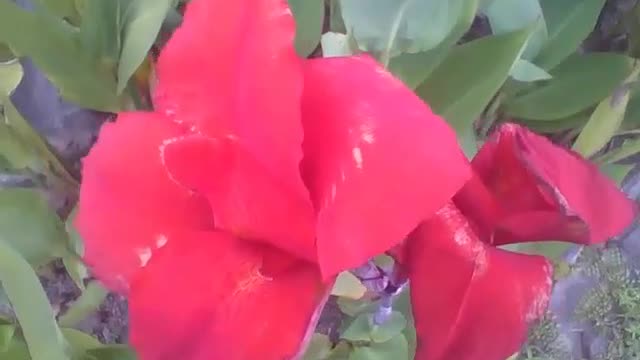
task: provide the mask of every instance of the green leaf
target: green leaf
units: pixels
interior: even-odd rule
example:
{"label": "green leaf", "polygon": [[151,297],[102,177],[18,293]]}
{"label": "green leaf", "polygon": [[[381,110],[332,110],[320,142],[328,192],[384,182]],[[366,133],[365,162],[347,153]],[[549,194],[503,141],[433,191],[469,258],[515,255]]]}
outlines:
{"label": "green leaf", "polygon": [[540,50],[543,44],[547,39],[548,34],[541,7],[538,0],[521,0],[517,1],[509,0],[495,0],[485,9],[485,14],[489,21],[493,34],[501,34],[510,32],[521,29],[526,25],[533,22],[537,22],[535,29],[531,35],[523,52],[522,58],[528,60],[532,59]]}
{"label": "green leaf", "polygon": [[367,290],[366,288],[357,277],[348,271],[344,271],[339,274],[336,280],[332,289],[331,294],[332,295],[340,297],[344,297],[356,300],[363,297]]}
{"label": "green leaf", "polygon": [[452,48],[468,30],[471,26],[475,17],[478,6],[478,0],[470,0],[464,2],[464,6],[461,10],[455,25],[447,37],[433,49],[413,54],[409,53],[404,53],[391,58],[389,64],[388,68],[394,75],[402,80],[409,87],[414,89],[423,82],[431,73],[446,57]]}
{"label": "green leaf", "polygon": [[400,334],[401,334],[407,325],[407,321],[403,314],[397,311],[393,311],[390,316],[390,317],[384,324],[380,325],[375,325],[375,324],[371,327],[370,336],[371,340],[376,343],[383,343],[388,341]]}
{"label": "green leaf", "polygon": [[358,300],[351,299],[344,297],[340,297],[336,300],[341,312],[349,316],[355,316],[363,312],[368,311],[373,311],[376,307],[376,305],[370,301],[365,301],[364,299]]}
{"label": "green leaf", "polygon": [[325,9],[325,5],[324,1],[294,0],[288,0],[292,12],[296,21],[296,27],[295,46],[298,53],[301,57],[307,57],[314,51],[320,42],[324,20]]}
{"label": "green leaf", "polygon": [[456,23],[465,0],[451,0],[447,1],[433,0],[340,0],[341,10],[345,25],[348,31],[352,32],[362,50],[378,54],[385,52],[391,57],[404,52],[409,52],[413,53],[432,49],[445,39]]}
{"label": "green leaf", "polygon": [[574,52],[594,28],[606,0],[540,0],[540,2],[547,26],[548,34],[548,39],[534,61],[534,63],[547,70],[551,69],[561,62]]}
{"label": "green leaf", "polygon": [[47,202],[41,194],[35,190],[27,189],[0,189],[0,233],[4,241],[34,266],[44,264],[54,257],[58,257],[66,252],[66,233],[60,220],[56,214],[49,206]]}
{"label": "green leaf", "polygon": [[63,327],[73,327],[93,313],[101,305],[108,294],[108,291],[96,281],[92,281],[86,288],[81,295],[58,320],[58,323]]}
{"label": "green leaf", "polygon": [[8,44],[17,56],[30,56],[34,62],[59,89],[62,95],[68,100],[88,108],[104,111],[117,112],[119,108],[118,98],[115,92],[116,87],[115,76],[101,68],[96,60],[83,50],[77,31],[62,20],[40,12],[28,12],[20,8],[9,0],[0,0],[0,41]]}
{"label": "green leaf", "polygon": [[625,141],[622,145],[615,149],[608,152],[595,160],[601,164],[614,163],[629,157],[636,154],[640,153],[640,138],[634,138]]}
{"label": "green leaf", "polygon": [[77,212],[77,205],[69,215],[65,223],[65,228],[67,232],[69,241],[68,247],[69,247],[71,251],[63,257],[63,263],[69,275],[79,289],[83,290],[85,289],[84,280],[90,276],[87,268],[81,259],[84,254],[84,248],[82,240],[74,225],[75,219]]}
{"label": "green leaf", "polygon": [[549,121],[545,121],[521,119],[517,119],[518,122],[537,132],[544,133],[555,133],[581,127],[587,122],[590,116],[590,112],[581,112],[566,118],[556,119]]}
{"label": "green leaf", "polygon": [[79,14],[76,8],[76,1],[72,0],[36,0],[35,2],[39,5],[49,10],[50,12],[59,17],[75,21],[79,20]]}
{"label": "green leaf", "polygon": [[8,97],[19,84],[22,78],[23,74],[23,69],[17,58],[6,62],[0,62],[0,99]]}
{"label": "green leaf", "polygon": [[370,332],[371,334],[372,318],[372,314],[368,313],[364,313],[357,316],[350,324],[341,335],[341,338],[352,342],[357,341],[371,341]]}
{"label": "green leaf", "polygon": [[413,315],[412,310],[410,296],[410,286],[406,286],[402,291],[397,297],[394,303],[394,308],[402,313],[405,317],[407,321],[407,326],[405,326],[403,333],[408,342],[410,358],[414,358],[417,346],[417,338]]}
{"label": "green leaf", "polygon": [[323,52],[323,57],[327,58],[330,57],[335,57],[348,56],[354,54],[350,47],[348,35],[340,33],[332,32],[328,32],[323,34],[321,38],[321,45]]}
{"label": "green leaf", "polygon": [[386,342],[382,343],[373,343],[368,346],[359,346],[355,347],[348,360],[387,360],[391,359],[396,360],[409,360],[408,344],[406,338],[401,334]]}
{"label": "green leaf", "polygon": [[[434,71],[424,83],[416,89],[417,94],[433,108],[435,112],[441,114],[459,133],[464,133],[481,114],[507,78],[509,73],[520,55],[533,28],[530,27],[510,33],[487,37],[456,47]],[[469,60],[473,59],[473,66],[469,66]]]}
{"label": "green leaf", "polygon": [[110,345],[106,346],[103,346],[99,348],[88,350],[87,354],[94,357],[97,360],[137,360],[136,354],[132,349],[127,346],[123,345]]}
{"label": "green leaf", "polygon": [[311,339],[303,357],[303,360],[324,360],[331,354],[332,348],[332,343],[328,336],[323,334],[318,333],[314,333]]}
{"label": "green leaf", "polygon": [[548,80],[552,78],[550,74],[529,61],[523,59],[519,59],[514,65],[515,66],[511,69],[510,76],[515,80],[523,82],[533,82],[543,80]]}
{"label": "green leaf", "polygon": [[0,358],[10,360],[33,360],[29,354],[29,351],[25,342],[21,337],[15,336],[9,344],[7,349],[3,352],[0,352]]}
{"label": "green leaf", "polygon": [[102,343],[100,341],[88,334],[75,329],[69,328],[60,328],[61,332],[65,338],[70,348],[72,354],[72,358],[78,358],[82,356],[89,350],[102,346]]}
{"label": "green leaf", "polygon": [[629,75],[631,68],[631,59],[623,55],[611,53],[592,53],[585,55],[574,55],[550,72],[553,79],[544,84],[529,91],[520,94],[506,102],[504,110],[511,117],[522,118],[533,120],[553,120],[570,116],[579,112],[597,103],[607,96]]}
{"label": "green leaf", "polygon": [[[596,153],[606,145],[616,133],[623,121],[630,94],[629,88],[626,84],[622,84],[611,95],[600,102],[596,108],[573,145],[573,149],[585,157],[590,157]],[[639,68],[637,68],[629,78],[624,83],[637,80]]]}
{"label": "green leaf", "polygon": [[501,246],[501,248],[520,253],[532,255],[541,255],[554,260],[560,260],[565,252],[573,245],[569,243],[558,241],[546,241],[542,242],[538,241],[539,242],[531,242],[512,244]]}
{"label": "green leaf", "polygon": [[[54,315],[40,282],[33,269],[25,259],[8,244],[16,241],[3,231],[0,235],[0,280],[10,300],[27,343],[32,360],[70,360],[65,351],[65,341],[56,323]],[[28,225],[22,228],[27,229]]]}
{"label": "green leaf", "polygon": [[329,355],[323,360],[347,360],[349,356],[352,351],[352,347],[351,346],[348,342],[344,341],[340,341],[331,351]]}
{"label": "green leaf", "polygon": [[95,59],[100,67],[111,74],[115,77],[116,68],[120,56],[121,44],[121,33],[124,14],[128,7],[134,0],[90,0],[86,2],[82,12],[82,22],[80,28],[80,38],[82,46],[85,52]]}
{"label": "green leaf", "polygon": [[634,167],[634,164],[626,165],[628,164],[605,164],[600,167],[600,170],[620,186],[627,175]]}
{"label": "green leaf", "polygon": [[126,15],[123,19],[122,38],[122,48],[118,68],[118,84],[117,89],[118,93],[122,92],[128,81],[143,61],[158,35],[162,24],[169,10],[172,6],[172,0],[131,0],[130,4],[126,11]]}
{"label": "green leaf", "polygon": [[7,351],[14,337],[16,326],[12,324],[0,324],[0,353]]}

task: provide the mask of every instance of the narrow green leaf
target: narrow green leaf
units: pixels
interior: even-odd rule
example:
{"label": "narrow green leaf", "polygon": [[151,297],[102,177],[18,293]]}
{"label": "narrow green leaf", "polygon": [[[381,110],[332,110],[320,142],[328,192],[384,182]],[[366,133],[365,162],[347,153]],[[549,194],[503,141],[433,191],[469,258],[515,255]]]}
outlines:
{"label": "narrow green leaf", "polygon": [[637,80],[639,68],[635,68],[637,69],[626,79],[625,83],[618,87],[611,95],[600,102],[594,111],[573,145],[573,149],[585,157],[590,157],[596,153],[606,145],[616,133],[622,123],[630,95],[629,89],[627,83]]}
{"label": "narrow green leaf", "polygon": [[86,288],[79,297],[59,319],[58,323],[63,327],[73,327],[90,315],[101,305],[108,294],[108,291],[96,281],[92,281]]}
{"label": "narrow green leaf", "polygon": [[[452,0],[446,1],[430,0],[340,0],[342,16],[348,31],[352,32],[362,50],[378,54],[387,51],[390,57],[405,52],[413,53],[432,49],[445,39],[455,25],[466,0]],[[390,38],[393,45],[389,48]]]}
{"label": "narrow green leaf", "polygon": [[70,348],[72,354],[72,358],[78,358],[82,356],[89,350],[103,346],[102,343],[97,339],[88,334],[75,329],[69,328],[60,328],[61,332],[66,340]]}
{"label": "narrow green leaf", "polygon": [[622,182],[630,171],[635,167],[635,164],[606,164],[601,166],[600,165],[600,170],[610,178],[618,184],[618,186],[621,186]]}
{"label": "narrow green leaf", "polygon": [[431,73],[446,57],[452,48],[468,30],[471,27],[477,11],[478,5],[478,0],[469,0],[464,2],[458,18],[452,30],[446,38],[434,48],[426,51],[415,53],[404,53],[391,58],[388,69],[397,77],[401,79],[409,87],[414,89],[422,83]]}
{"label": "narrow green leaf", "polygon": [[319,43],[321,38],[325,12],[325,5],[324,1],[294,0],[288,0],[292,12],[296,21],[296,27],[295,46],[298,53],[301,57],[307,57],[315,50]]}
{"label": "narrow green leaf", "polygon": [[314,333],[310,341],[302,360],[325,360],[331,354],[332,348],[332,343],[328,336],[323,334],[318,333]]}
{"label": "narrow green leaf", "polygon": [[67,232],[69,242],[68,246],[71,251],[63,257],[63,263],[69,275],[79,289],[84,290],[85,288],[84,281],[89,275],[87,268],[81,259],[84,253],[84,246],[81,238],[74,225],[75,218],[77,213],[77,205],[69,215],[65,223],[65,228]]}
{"label": "narrow green leaf", "polygon": [[355,300],[359,299],[363,297],[367,290],[366,288],[357,277],[348,271],[344,271],[338,275],[331,292],[331,295],[342,297],[350,298]]}
{"label": "narrow green leaf", "polygon": [[538,0],[522,0],[518,1],[508,0],[495,0],[486,8],[485,13],[489,21],[492,30],[494,34],[501,34],[510,32],[521,29],[526,25],[535,22],[538,22],[528,41],[522,55],[523,59],[529,60],[536,56],[546,41],[548,34],[541,7]]}
{"label": "narrow green leaf", "polygon": [[142,63],[155,40],[160,30],[162,24],[168,12],[172,5],[172,0],[132,0],[129,7],[126,11],[126,15],[123,19],[122,48],[118,68],[118,84],[117,90],[120,94],[125,87],[128,81]]}
{"label": "narrow green leaf", "polygon": [[384,324],[380,325],[374,325],[371,327],[370,336],[371,340],[376,343],[383,343],[388,341],[402,333],[407,325],[407,321],[403,314],[397,311],[393,311],[390,317]]}
{"label": "narrow green leaf", "polygon": [[510,76],[515,80],[523,82],[532,82],[551,79],[552,77],[549,73],[530,62],[526,60],[522,59],[518,59],[513,68],[511,69]]}
{"label": "narrow green leaf", "polygon": [[540,2],[547,26],[548,32],[548,39],[534,60],[534,63],[547,70],[551,69],[561,62],[574,52],[594,28],[606,0],[540,0]]}
{"label": "narrow green leaf", "polygon": [[597,103],[610,94],[630,73],[632,61],[627,56],[611,53],[592,53],[585,55],[574,55],[550,72],[553,79],[544,84],[507,101],[504,109],[509,116],[534,120],[553,120],[570,116],[579,112]]}
{"label": "narrow green leaf", "polygon": [[501,248],[506,249],[510,251],[532,255],[541,255],[554,260],[560,260],[565,253],[572,245],[568,242],[552,241],[545,241],[543,242],[531,242],[512,244],[501,246]]}
{"label": "narrow green leaf", "polygon": [[87,355],[92,356],[97,360],[137,360],[136,354],[130,347],[123,345],[108,345],[93,349],[87,351]]}
{"label": "narrow green leaf", "polygon": [[70,360],[65,351],[65,341],[55,321],[55,317],[39,280],[34,271],[26,260],[8,244],[14,241],[6,233],[2,231],[0,245],[0,280],[10,300],[24,335],[32,360]]}
{"label": "narrow green leaf", "polygon": [[17,58],[6,62],[0,62],[0,99],[3,98],[8,97],[19,84],[22,78],[23,74],[23,69]]}
{"label": "narrow green leaf", "polygon": [[54,257],[58,257],[66,252],[66,235],[63,225],[58,217],[41,194],[35,190],[27,189],[0,189],[0,233],[7,244],[20,254],[30,263],[34,265],[44,264]]}
{"label": "narrow green leaf", "polygon": [[[443,62],[416,91],[421,98],[431,105],[435,112],[441,114],[456,130],[461,131],[467,129],[481,114],[507,78],[510,71],[519,57],[534,26],[531,26],[524,29],[505,34],[492,36],[473,41],[457,47],[449,54]],[[469,66],[469,59],[473,59],[473,66]]]}
{"label": "narrow green leaf", "polygon": [[40,12],[29,12],[20,8],[9,0],[0,0],[0,41],[8,44],[17,56],[30,56],[34,62],[60,90],[61,94],[68,100],[88,108],[104,111],[117,112],[119,108],[118,98],[115,92],[116,87],[115,76],[101,68],[95,59],[82,49],[80,40],[77,31],[62,20]]}
{"label": "narrow green leaf", "polygon": [[386,342],[382,343],[373,343],[368,346],[359,346],[355,347],[348,360],[387,360],[391,359],[396,360],[409,360],[408,344],[406,338],[401,334]]}
{"label": "narrow green leaf", "polygon": [[634,138],[625,141],[621,146],[615,149],[608,152],[602,156],[597,158],[596,161],[601,164],[614,163],[627,158],[636,154],[640,153],[640,138]]}
{"label": "narrow green leaf", "polygon": [[0,353],[7,351],[14,337],[16,326],[13,324],[0,324]]}

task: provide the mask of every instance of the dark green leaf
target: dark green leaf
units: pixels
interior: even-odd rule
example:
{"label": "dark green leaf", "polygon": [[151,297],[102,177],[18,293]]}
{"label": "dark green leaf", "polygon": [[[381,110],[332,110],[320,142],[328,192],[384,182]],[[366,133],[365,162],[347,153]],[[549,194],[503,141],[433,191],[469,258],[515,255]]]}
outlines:
{"label": "dark green leaf", "polygon": [[607,0],[540,0],[548,31],[548,40],[536,57],[534,63],[547,70],[551,69],[573,53],[594,28],[602,8]]}
{"label": "dark green leaf", "polygon": [[[533,28],[533,26],[510,33],[483,38],[457,47],[447,56],[445,60],[416,91],[419,96],[432,106],[435,112],[441,114],[458,131],[464,133],[481,114],[507,78],[509,73],[520,55]],[[469,61],[473,61],[473,66],[469,66]]]}
{"label": "dark green leaf", "polygon": [[0,0],[0,41],[9,44],[12,50],[18,55],[31,57],[34,62],[60,90],[61,94],[67,99],[82,106],[98,110],[115,112],[119,110],[119,102],[115,91],[116,87],[115,76],[102,68],[98,62],[82,49],[81,43],[77,31],[61,20],[39,12],[31,13],[21,9],[10,0]]}
{"label": "dark green leaf", "polygon": [[31,264],[36,265],[44,264],[54,257],[59,257],[65,253],[67,240],[63,225],[58,217],[41,194],[35,190],[25,189],[0,189],[0,234],[5,241]]}
{"label": "dark green leaf", "polygon": [[303,57],[309,56],[316,48],[320,41],[324,21],[325,7],[324,1],[294,0],[288,0],[290,6],[296,21],[296,31],[295,44],[298,54]]}
{"label": "dark green leaf", "polygon": [[549,121],[544,121],[521,119],[517,119],[518,122],[537,132],[544,133],[555,133],[575,128],[580,128],[587,122],[590,116],[590,112],[582,112],[566,118],[556,119]]}
{"label": "dark green leaf", "polygon": [[442,42],[451,31],[456,23],[465,0],[451,0],[447,1],[433,0],[340,0],[342,14],[347,30],[353,34],[358,43],[363,50],[375,53],[388,53],[389,57],[395,56],[402,52],[416,52],[429,50]]}
{"label": "dark green leaf", "polygon": [[82,12],[82,21],[80,29],[80,34],[82,47],[102,68],[115,76],[116,68],[120,56],[121,42],[121,32],[123,24],[123,17],[129,6],[134,0],[91,0],[86,2]]}
{"label": "dark green leaf", "polygon": [[126,11],[126,16],[123,17],[122,30],[122,48],[118,68],[118,94],[124,89],[128,81],[142,63],[155,40],[160,30],[162,24],[168,12],[172,5],[172,0],[129,0],[130,4]]}
{"label": "dark green leaf", "polygon": [[[0,236],[0,280],[10,300],[24,335],[32,360],[70,360],[65,351],[65,341],[56,323],[52,309],[37,276],[32,268],[13,247],[8,244],[16,241],[10,238],[11,234],[1,231]],[[29,227],[24,225],[23,230]]]}
{"label": "dark green leaf", "polygon": [[509,116],[534,120],[553,120],[573,115],[599,102],[607,96],[629,75],[631,68],[631,59],[623,55],[610,53],[593,53],[585,55],[574,55],[550,72],[553,78],[545,84],[534,89],[516,96],[505,104],[505,111]]}
{"label": "dark green leaf", "polygon": [[384,323],[380,325],[372,325],[370,333],[370,337],[373,342],[379,343],[383,343],[388,341],[400,334],[401,334],[407,325],[407,321],[403,314],[397,311],[393,311],[391,314],[389,319]]}
{"label": "dark green leaf", "polygon": [[396,360],[409,360],[408,343],[404,336],[401,334],[386,342],[382,343],[373,343],[368,346],[359,346],[355,347],[348,360],[387,360],[391,359]]}
{"label": "dark green leaf", "polygon": [[529,60],[535,56],[539,52],[547,38],[547,30],[541,8],[538,0],[521,0],[517,1],[509,0],[494,0],[484,11],[489,21],[492,30],[494,34],[502,34],[518,30],[530,23],[537,22],[537,26],[531,35],[522,54],[522,58]]}
{"label": "dark green leaf", "polygon": [[470,0],[465,2],[460,12],[456,23],[447,37],[433,49],[413,54],[409,53],[404,53],[390,59],[389,66],[389,70],[411,88],[415,88],[422,83],[431,73],[446,57],[451,49],[468,30],[472,24],[475,17],[478,5],[478,0]]}

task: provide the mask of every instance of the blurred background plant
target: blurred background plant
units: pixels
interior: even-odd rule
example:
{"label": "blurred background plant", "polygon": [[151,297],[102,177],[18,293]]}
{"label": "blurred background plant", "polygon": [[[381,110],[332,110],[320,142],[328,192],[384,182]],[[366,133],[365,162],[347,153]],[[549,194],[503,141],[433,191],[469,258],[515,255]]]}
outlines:
{"label": "blurred background plant", "polygon": [[[118,111],[152,108],[150,93],[154,81],[153,62],[165,41],[182,20],[183,0],[0,0],[0,120],[0,188],[0,359],[66,360],[70,359],[123,360],[136,358],[126,343],[126,304],[116,295],[110,294],[91,278],[81,259],[83,243],[71,226],[79,179],[79,161],[94,141],[98,128]],[[619,184],[626,177],[633,187],[639,177],[627,176],[640,152],[640,62],[640,5],[634,0],[289,0],[297,22],[296,49],[302,57],[328,57],[370,52],[456,129],[467,156],[471,157],[494,126],[506,121],[520,122],[592,159]],[[602,248],[571,248],[555,243],[511,245],[510,250],[548,255],[557,261],[558,277],[550,312],[533,330],[518,359],[636,359],[640,350],[640,289],[637,278],[637,255],[622,244],[634,237],[632,232]],[[364,268],[342,274],[305,359],[410,359],[416,347],[407,287],[394,288],[388,277],[389,258],[380,257]]]}

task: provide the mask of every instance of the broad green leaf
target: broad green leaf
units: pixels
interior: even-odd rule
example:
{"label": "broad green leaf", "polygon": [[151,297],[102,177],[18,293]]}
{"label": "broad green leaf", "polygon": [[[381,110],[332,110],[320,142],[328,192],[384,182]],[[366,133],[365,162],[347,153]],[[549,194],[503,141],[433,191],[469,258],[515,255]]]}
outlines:
{"label": "broad green leaf", "polygon": [[341,338],[352,342],[357,341],[371,341],[370,332],[371,334],[372,318],[372,314],[368,313],[363,313],[358,315],[341,334]]}
{"label": "broad green leaf", "polygon": [[340,33],[332,32],[328,32],[323,34],[321,38],[321,45],[323,53],[323,57],[327,58],[330,57],[335,57],[348,56],[354,54],[350,47],[348,35]]}
{"label": "broad green leaf", "polygon": [[66,234],[63,225],[58,217],[41,194],[35,190],[27,189],[0,189],[0,234],[4,241],[34,266],[44,264],[53,258],[63,255],[66,251]]}
{"label": "broad green leaf", "polygon": [[56,323],[52,309],[37,276],[32,268],[23,257],[8,244],[16,241],[10,238],[11,234],[2,231],[0,235],[0,280],[10,300],[25,338],[32,360],[70,360],[65,351],[65,341]]}
{"label": "broad green leaf", "polygon": [[303,357],[303,360],[324,360],[331,354],[332,348],[332,343],[328,336],[323,334],[318,333],[314,333],[311,339]]}
{"label": "broad green leaf", "polygon": [[435,112],[442,115],[457,131],[462,132],[471,127],[473,122],[478,118],[507,78],[509,73],[520,55],[533,27],[529,27],[510,33],[487,37],[464,44],[455,48],[416,91],[419,96],[433,108]]}
{"label": "broad green leaf", "polygon": [[634,167],[634,164],[604,164],[606,165],[600,166],[600,170],[620,186],[627,175]]}
{"label": "broad green leaf", "polygon": [[115,76],[99,66],[98,62],[82,49],[78,32],[62,20],[40,12],[29,12],[20,8],[9,0],[0,0],[0,41],[8,44],[17,56],[30,56],[36,65],[59,89],[63,97],[84,107],[104,111],[117,112],[119,108],[118,98],[115,92],[116,86]]}
{"label": "broad green leaf", "polygon": [[390,316],[390,317],[384,324],[380,325],[372,325],[370,333],[370,337],[373,342],[379,343],[383,343],[388,341],[402,333],[407,325],[407,321],[403,314],[397,311],[393,311]]}
{"label": "broad green leaf", "polygon": [[86,352],[90,356],[91,356],[97,360],[137,360],[135,353],[130,347],[123,345],[108,345],[98,348],[92,349]]}
{"label": "broad green leaf", "polygon": [[[17,58],[6,62],[0,62],[0,99],[8,97],[19,84],[22,78],[23,74],[23,69]],[[4,101],[0,100],[0,104]]]}
{"label": "broad green leaf", "polygon": [[435,0],[340,0],[342,16],[347,30],[353,34],[362,50],[378,54],[387,52],[390,58],[403,52],[408,52],[412,53],[429,50],[442,42],[451,31],[456,23],[465,0],[451,0],[447,1]]}
{"label": "broad green leaf", "polygon": [[81,295],[58,320],[58,323],[63,327],[73,327],[93,313],[101,305],[108,294],[108,292],[98,281],[92,281],[86,288]]}
{"label": "broad green leaf", "polygon": [[540,5],[542,9],[546,23],[548,32],[548,39],[534,60],[534,63],[547,70],[551,69],[561,62],[574,52],[594,28],[606,0],[540,0]]}
{"label": "broad green leaf", "polygon": [[356,300],[363,297],[367,290],[366,288],[357,277],[348,271],[344,271],[338,275],[331,292],[331,296],[332,295],[340,297],[344,297]]}
{"label": "broad green leaf", "polygon": [[606,145],[616,133],[623,121],[630,94],[628,87],[625,83],[633,81],[638,78],[638,69],[620,86],[611,95],[600,102],[596,108],[573,145],[573,149],[585,157],[590,157],[596,153]]}
{"label": "broad green leaf", "polygon": [[78,11],[76,7],[76,1],[72,0],[35,0],[38,5],[43,7],[49,10],[50,12],[59,17],[74,21],[74,22],[79,20],[79,15]]}
{"label": "broad green leaf", "polygon": [[82,22],[80,28],[80,36],[82,47],[102,68],[115,76],[116,69],[120,54],[122,40],[121,39],[121,32],[123,24],[123,17],[129,6],[135,0],[88,0],[83,8],[82,14]]}
{"label": "broad green leaf", "polygon": [[7,351],[14,337],[16,326],[13,324],[0,324],[0,353]]}
{"label": "broad green leaf", "polygon": [[494,34],[501,34],[510,32],[521,29],[528,24],[534,22],[538,22],[528,41],[522,55],[523,59],[530,60],[539,52],[547,38],[547,30],[541,8],[538,0],[521,0],[517,1],[509,0],[494,0],[486,9],[484,12],[488,19],[492,30]]}
{"label": "broad green leaf", "polygon": [[550,72],[553,79],[544,84],[529,91],[518,95],[506,103],[504,109],[509,116],[534,120],[552,120],[571,116],[597,103],[610,94],[616,86],[622,82],[629,74],[631,69],[631,60],[627,56],[611,53],[593,53],[585,55],[574,55]]}
{"label": "broad green leaf", "polygon": [[446,57],[452,48],[468,30],[471,26],[476,15],[478,4],[478,0],[470,0],[464,2],[458,18],[452,30],[446,38],[434,48],[429,50],[412,54],[410,53],[404,53],[391,58],[389,64],[388,68],[394,75],[402,80],[408,86],[413,89],[422,83],[431,73]]}
{"label": "broad green leaf", "polygon": [[350,356],[348,360],[387,360],[391,359],[396,360],[409,360],[408,344],[406,338],[401,334],[386,342],[382,343],[373,343],[368,346],[356,346]]}
{"label": "broad green leaf", "polygon": [[142,63],[155,40],[160,30],[162,24],[168,12],[172,5],[172,0],[128,0],[132,1],[126,11],[126,15],[123,19],[122,28],[122,48],[118,68],[118,93],[122,92],[128,81]]}
{"label": "broad green leaf", "polygon": [[292,11],[296,22],[296,29],[295,44],[298,54],[302,57],[308,57],[316,48],[320,41],[324,21],[325,7],[324,1],[294,0],[287,0]]}
{"label": "broad green leaf", "polygon": [[523,82],[533,82],[543,80],[548,80],[552,78],[550,74],[529,61],[523,59],[519,59],[514,65],[515,66],[511,69],[510,76],[515,80]]}
{"label": "broad green leaf", "polygon": [[340,297],[336,300],[341,312],[349,316],[355,316],[364,312],[369,311],[373,311],[376,307],[376,305],[370,301],[360,300],[355,300],[344,297]]}

